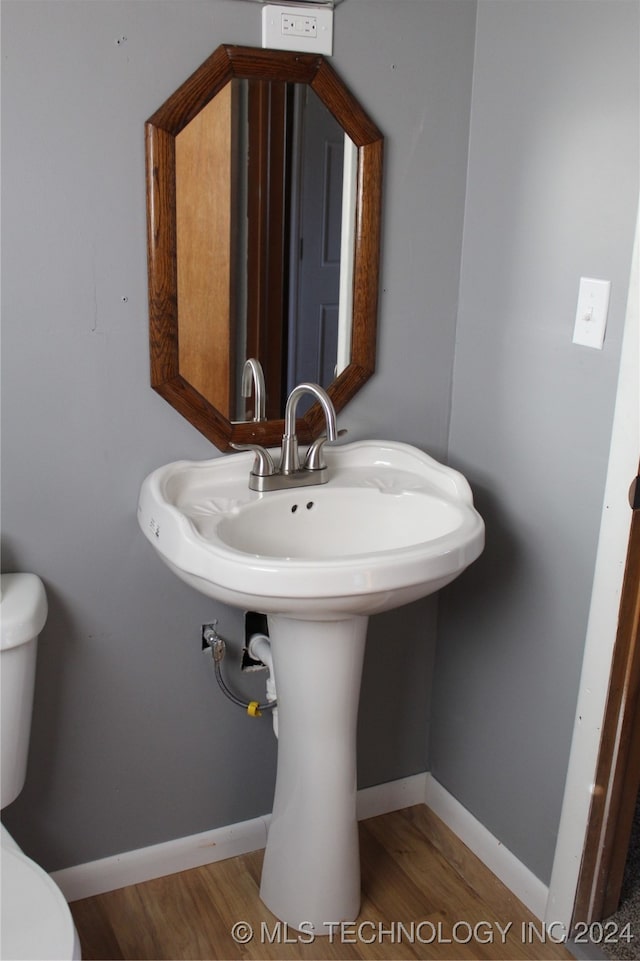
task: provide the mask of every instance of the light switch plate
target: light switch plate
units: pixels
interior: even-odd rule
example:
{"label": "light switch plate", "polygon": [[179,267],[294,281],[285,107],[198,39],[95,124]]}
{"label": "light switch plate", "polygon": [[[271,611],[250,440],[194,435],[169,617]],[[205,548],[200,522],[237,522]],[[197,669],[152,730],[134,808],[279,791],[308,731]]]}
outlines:
{"label": "light switch plate", "polygon": [[268,48],[299,51],[331,55],[333,35],[333,8],[324,4],[308,3],[304,6],[265,4],[262,9],[262,48]]}
{"label": "light switch plate", "polygon": [[597,349],[602,349],[606,326],[611,283],[608,281],[582,277],[580,281],[576,315],[573,338],[573,343]]}

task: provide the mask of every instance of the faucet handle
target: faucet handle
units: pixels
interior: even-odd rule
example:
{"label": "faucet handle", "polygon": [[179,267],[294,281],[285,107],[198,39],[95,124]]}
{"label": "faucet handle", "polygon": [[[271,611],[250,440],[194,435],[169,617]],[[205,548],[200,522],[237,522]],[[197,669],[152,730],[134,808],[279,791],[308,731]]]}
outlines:
{"label": "faucet handle", "polygon": [[[320,435],[308,448],[304,464],[304,470],[320,470],[325,468],[325,464],[322,456],[324,445],[327,441],[327,435]],[[341,437],[347,434],[347,429],[344,428],[337,431],[337,436]]]}
{"label": "faucet handle", "polygon": [[261,477],[269,476],[275,473],[275,466],[272,458],[268,451],[262,446],[255,444],[239,444],[231,443],[230,445],[234,450],[241,451],[253,451],[255,455],[254,463],[252,467],[251,474]]}

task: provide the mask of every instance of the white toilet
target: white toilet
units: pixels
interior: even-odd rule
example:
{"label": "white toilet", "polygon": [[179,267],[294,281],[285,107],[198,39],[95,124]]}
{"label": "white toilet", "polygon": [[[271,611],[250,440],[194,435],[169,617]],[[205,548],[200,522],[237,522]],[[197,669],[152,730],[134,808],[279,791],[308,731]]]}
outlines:
{"label": "white toilet", "polygon": [[[0,575],[1,770],[0,775],[2,809],[11,803],[21,791],[25,780],[31,721],[36,659],[37,638],[47,618],[47,600],[43,584],[36,575],[16,573]],[[1,959],[10,959],[80,959],[80,945],[68,904],[58,887],[44,870],[24,854],[6,829],[1,825]]]}

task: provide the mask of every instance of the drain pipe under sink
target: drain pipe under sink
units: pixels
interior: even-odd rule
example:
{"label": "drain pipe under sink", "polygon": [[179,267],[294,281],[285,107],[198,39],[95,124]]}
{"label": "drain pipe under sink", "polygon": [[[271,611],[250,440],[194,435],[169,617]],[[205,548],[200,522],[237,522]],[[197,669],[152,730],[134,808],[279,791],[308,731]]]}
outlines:
{"label": "drain pipe under sink", "polygon": [[[275,676],[273,665],[273,660],[270,641],[267,635],[260,633],[256,633],[251,636],[247,645],[247,652],[252,659],[262,662],[266,667],[268,671],[268,676],[266,682],[266,694],[267,702],[272,702],[277,700]],[[276,705],[272,711],[273,728],[276,739],[278,736],[278,709]]]}

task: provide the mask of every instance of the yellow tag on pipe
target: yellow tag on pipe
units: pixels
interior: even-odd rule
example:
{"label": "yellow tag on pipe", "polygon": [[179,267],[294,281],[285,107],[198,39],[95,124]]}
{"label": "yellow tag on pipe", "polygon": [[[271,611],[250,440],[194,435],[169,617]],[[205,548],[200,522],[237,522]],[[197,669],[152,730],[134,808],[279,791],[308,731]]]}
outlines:
{"label": "yellow tag on pipe", "polygon": [[259,709],[259,701],[251,701],[247,707],[247,715],[254,717],[258,717],[262,716],[262,712]]}

